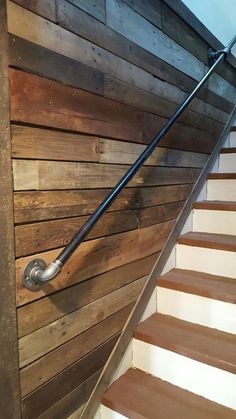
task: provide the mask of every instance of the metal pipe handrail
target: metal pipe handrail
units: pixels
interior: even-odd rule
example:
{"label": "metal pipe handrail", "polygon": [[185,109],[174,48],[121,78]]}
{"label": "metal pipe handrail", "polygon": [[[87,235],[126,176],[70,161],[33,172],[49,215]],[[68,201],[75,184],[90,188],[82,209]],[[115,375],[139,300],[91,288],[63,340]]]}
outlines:
{"label": "metal pipe handrail", "polygon": [[208,52],[209,64],[211,66],[208,71],[193,90],[164,125],[152,141],[146,148],[116,185],[113,189],[101,203],[98,207],[72,239],[65,247],[53,262],[48,264],[42,259],[34,259],[28,263],[23,272],[23,282],[26,288],[32,291],[38,290],[41,285],[57,276],[66,262],[81,243],[93,226],[111,204],[120,192],[132,178],[140,167],[152,153],[159,143],[196,95],[199,90],[213,73],[216,67],[223,59],[226,55],[230,53],[232,48],[236,42],[236,34],[228,45],[228,46],[221,50],[213,52],[211,48]]}

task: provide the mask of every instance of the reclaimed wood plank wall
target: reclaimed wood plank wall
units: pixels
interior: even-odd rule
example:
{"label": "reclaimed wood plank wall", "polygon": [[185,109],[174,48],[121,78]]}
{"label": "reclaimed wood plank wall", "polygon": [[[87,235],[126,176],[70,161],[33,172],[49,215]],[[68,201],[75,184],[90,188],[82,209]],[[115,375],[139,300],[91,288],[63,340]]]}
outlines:
{"label": "reclaimed wood plank wall", "polygon": [[8,23],[10,66],[9,70],[14,203],[17,303],[21,397],[22,415],[24,419],[43,418],[66,418],[84,405],[114,345],[136,299],[195,181],[206,161],[235,103],[236,81],[234,68],[228,63],[223,63],[166,138],[91,232],[58,277],[39,291],[32,293],[23,287],[21,277],[23,266],[35,256],[51,261],[69,240],[124,173],[157,131],[205,73],[207,68],[207,43],[185,23],[162,0],[40,0],[16,0],[8,3]]}

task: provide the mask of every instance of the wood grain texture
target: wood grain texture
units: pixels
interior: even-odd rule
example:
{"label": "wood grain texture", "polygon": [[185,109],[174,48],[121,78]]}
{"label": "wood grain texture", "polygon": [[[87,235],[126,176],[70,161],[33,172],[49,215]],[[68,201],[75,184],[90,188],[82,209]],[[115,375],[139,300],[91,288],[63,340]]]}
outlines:
{"label": "wood grain texture", "polygon": [[236,250],[236,237],[232,235],[209,233],[189,232],[179,237],[178,242],[180,244],[186,245],[206,248],[215,249],[226,251],[235,252]]}
{"label": "wood grain texture", "polygon": [[114,313],[120,310],[125,306],[131,304],[138,296],[145,282],[146,276],[116,290],[85,306],[66,315],[60,319],[41,328],[24,337],[20,338],[19,343],[19,349],[20,367],[23,367],[66,342]]}
{"label": "wood grain texture", "polygon": [[[130,369],[111,386],[104,396],[103,401],[104,405],[127,417],[156,417],[156,412],[163,417],[167,416],[170,419],[174,419],[177,417],[184,419],[191,417],[193,419],[199,419],[199,414],[202,419],[216,418],[215,419],[234,419],[234,411],[230,409],[173,385],[149,374],[137,369]],[[129,397],[132,391],[133,398]]]}
{"label": "wood grain texture", "polygon": [[73,4],[87,13],[91,15],[100,21],[105,23],[105,13],[106,15],[105,6],[106,0],[93,0],[88,2],[87,0],[69,0],[69,2]]}
{"label": "wood grain texture", "polygon": [[0,185],[0,194],[1,198],[0,213],[0,228],[1,232],[0,249],[1,256],[0,261],[1,282],[0,293],[0,345],[1,349],[0,366],[0,408],[1,416],[7,419],[15,418],[20,419],[21,415],[20,406],[19,370],[18,357],[17,330],[16,318],[15,297],[14,237],[13,212],[13,191],[10,149],[11,149],[10,126],[9,103],[8,66],[8,45],[7,24],[6,1],[0,0],[0,72],[1,86],[0,109],[0,168],[1,172]]}
{"label": "wood grain texture", "polygon": [[[149,112],[164,117],[169,117],[177,110],[177,104],[160,96],[143,90],[129,84],[105,75],[105,86],[104,88],[105,96],[115,100],[135,107],[144,111]],[[179,117],[179,122],[207,131],[219,133],[219,130],[222,129],[222,124],[205,116],[193,111],[189,108]],[[227,112],[232,110],[232,105],[231,105],[225,109]],[[215,100],[215,105],[218,103]]]}
{"label": "wood grain texture", "polygon": [[[15,228],[15,239],[16,257],[24,256],[47,250],[64,246],[68,244],[73,237],[82,227],[89,217],[83,216],[81,217],[65,218],[60,220],[56,220],[17,226]],[[121,212],[115,212],[105,213],[86,237],[86,240],[107,236],[124,231],[135,230],[138,226],[138,218],[134,211],[123,211]]]}
{"label": "wood grain texture", "polygon": [[66,417],[69,419],[78,419],[90,394],[94,387],[98,379],[102,369],[101,369],[96,372],[90,377],[57,402],[46,411],[38,417],[41,419],[63,419]]}
{"label": "wood grain texture", "polygon": [[225,277],[214,275],[209,274],[202,272],[193,271],[187,270],[183,270],[175,268],[161,277],[158,278],[157,282],[159,286],[166,288],[177,290],[182,292],[189,293],[202,296],[208,298],[226,302],[233,304],[236,304],[236,284],[234,278]]}
{"label": "wood grain texture", "polygon": [[[17,260],[16,264],[17,286],[17,304],[21,305],[47,295],[51,294],[56,291],[80,282],[91,277],[145,257],[160,251],[173,226],[173,221],[168,221],[156,225],[119,234],[89,241],[81,244],[80,248],[75,251],[71,258],[69,267],[68,264],[53,282],[47,284],[40,290],[33,293],[29,291],[22,285],[21,274],[23,268],[33,257],[25,257]],[[35,257],[43,257],[47,262],[54,259],[61,249],[58,249],[35,255]],[[91,263],[88,264],[89,259]]]}
{"label": "wood grain texture", "polygon": [[236,336],[232,334],[185,321],[169,316],[156,313],[150,317],[139,325],[135,331],[134,336],[137,339],[188,357],[197,361],[234,374],[236,370],[236,354],[234,350],[236,342]]}
{"label": "wood grain texture", "polygon": [[132,303],[99,322],[87,330],[50,352],[21,370],[20,376],[21,380],[21,388],[22,396],[24,396],[43,384],[66,368],[73,364],[93,350],[115,334],[120,332],[132,308],[134,303]]}
{"label": "wood grain texture", "polygon": [[104,343],[77,362],[72,365],[42,386],[38,389],[31,393],[26,397],[22,399],[22,414],[25,419],[32,419],[39,416],[47,410],[53,405],[76,388],[83,382],[103,367],[119,335],[116,335]]}
{"label": "wood grain texture", "polygon": [[[16,68],[20,68],[34,73],[63,83],[71,86],[93,92],[97,94],[103,95],[104,91],[104,75],[100,72],[84,64],[64,56],[53,51],[42,47],[31,42],[25,40],[16,36],[10,35],[9,40],[9,59],[10,65]],[[227,111],[225,106],[222,110]]]}
{"label": "wood grain texture", "polygon": [[21,126],[11,124],[12,146],[12,157],[30,159],[39,159],[71,161],[82,161],[99,162],[99,145],[100,141],[98,137],[94,136],[79,135],[58,131]]}
{"label": "wood grain texture", "polygon": [[56,22],[56,0],[13,0],[14,2],[23,7],[50,20],[54,22]]}
{"label": "wood grain texture", "polygon": [[[176,85],[185,91],[193,90],[195,84],[193,80],[189,77],[152,54],[132,41],[92,18],[85,13],[77,10],[69,5],[64,0],[60,0],[58,8],[58,21],[61,26],[75,33],[101,47],[106,49],[116,55],[117,55],[161,79]],[[226,111],[230,109],[231,105],[221,97],[212,92],[204,88],[199,92],[198,96],[222,110]],[[141,0],[132,2],[134,8],[141,8],[147,12],[151,18],[152,15],[155,19],[155,12],[158,8],[158,3],[149,1],[148,5]]]}
{"label": "wood grain texture", "polygon": [[[16,224],[37,221],[50,220],[91,214],[110,191],[110,189],[88,189],[90,190],[42,191],[15,192],[14,197],[14,215]],[[185,184],[181,185],[148,187],[136,188],[125,188],[107,211],[111,211],[128,210],[148,207],[172,202],[185,200],[190,192],[193,184]]]}
{"label": "wood grain texture", "polygon": [[140,113],[136,110],[126,105],[121,105],[115,102],[81,90],[72,88],[37,76],[12,69],[10,69],[11,103],[11,119],[14,121],[20,121],[34,124],[71,130],[94,134],[126,139],[132,141],[139,141],[140,137]]}
{"label": "wood grain texture", "polygon": [[[128,170],[130,166],[122,165],[118,165],[106,164],[65,162],[38,160],[13,160],[14,187],[15,191],[26,190],[76,189],[101,188],[105,188],[114,187],[121,178]],[[188,183],[194,183],[197,177],[200,172],[200,168],[150,167],[145,166],[140,168],[138,172],[128,184],[129,187],[179,184]]]}
{"label": "wood grain texture", "polygon": [[[149,73],[102,48],[98,47],[92,43],[56,25],[17,6],[10,2],[9,5],[9,17],[8,24],[10,33],[55,51],[68,57],[79,61],[111,76],[132,84],[141,88],[144,90],[153,92],[177,103],[181,103],[187,95],[177,87],[168,84],[159,79],[155,78]],[[196,98],[191,107],[195,110],[200,113],[211,117],[224,123],[227,119],[227,114],[221,111],[217,112],[216,108],[203,102]],[[63,42],[58,42],[58,39],[63,39]],[[37,31],[33,28],[37,27]]]}
{"label": "wood grain texture", "polygon": [[18,308],[17,314],[18,320],[19,337],[26,335],[54,321],[75,310],[80,308],[113,291],[135,280],[148,274],[154,264],[158,254],[156,253],[141,259],[140,259],[94,277],[52,295]]}

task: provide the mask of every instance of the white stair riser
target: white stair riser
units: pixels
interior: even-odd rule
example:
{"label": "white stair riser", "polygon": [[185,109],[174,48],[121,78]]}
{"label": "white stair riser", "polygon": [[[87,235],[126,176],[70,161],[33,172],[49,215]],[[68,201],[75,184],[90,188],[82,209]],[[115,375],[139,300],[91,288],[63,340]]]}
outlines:
{"label": "white stair riser", "polygon": [[223,234],[236,235],[236,211],[225,211],[209,210],[193,209],[193,231],[200,232]]}
{"label": "white stair riser", "polygon": [[127,417],[120,414],[119,413],[112,410],[103,405],[101,405],[101,419],[128,419]]}
{"label": "white stair riser", "polygon": [[236,261],[235,252],[232,252],[214,249],[209,249],[207,248],[190,246],[178,244],[176,247],[176,267],[178,268],[191,270],[203,272],[211,274],[235,278],[236,268]]}
{"label": "white stair riser", "polygon": [[219,164],[219,172],[224,173],[235,173],[236,171],[236,153],[224,153],[220,155]]}
{"label": "white stair riser", "polygon": [[169,289],[162,287],[157,287],[157,309],[159,313],[172,316],[180,319],[186,321],[227,332],[227,333],[236,334],[236,305],[229,303],[179,291]]}
{"label": "white stair riser", "polygon": [[232,201],[236,201],[236,179],[219,179],[215,180],[211,179],[207,181],[207,199],[210,200],[217,200]]}
{"label": "white stair riser", "polygon": [[223,405],[231,408],[236,409],[236,399],[235,395],[236,381],[236,375],[232,374],[228,372],[208,365],[178,354],[141,341],[134,339],[134,367],[138,368],[175,385]]}
{"label": "white stair riser", "polygon": [[230,135],[230,147],[236,147],[236,132],[231,132]]}

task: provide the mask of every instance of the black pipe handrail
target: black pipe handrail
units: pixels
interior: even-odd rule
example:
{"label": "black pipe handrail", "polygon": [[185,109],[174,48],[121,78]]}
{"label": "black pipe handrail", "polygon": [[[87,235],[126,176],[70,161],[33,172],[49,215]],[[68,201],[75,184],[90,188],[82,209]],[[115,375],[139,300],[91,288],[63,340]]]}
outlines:
{"label": "black pipe handrail", "polygon": [[24,284],[29,290],[34,291],[39,289],[40,285],[56,277],[61,270],[61,269],[77,248],[94,225],[114,200],[120,192],[133,177],[140,167],[152,153],[159,143],[196,95],[199,90],[209,78],[217,66],[223,59],[226,55],[230,53],[232,48],[236,42],[236,34],[227,47],[219,51],[215,51],[209,50],[208,55],[210,68],[195,88],[164,125],[154,138],[113,189],[101,203],[92,215],[88,219],[82,227],[76,234],[65,248],[61,252],[54,261],[48,264],[42,259],[34,259],[24,268],[23,277]]}

